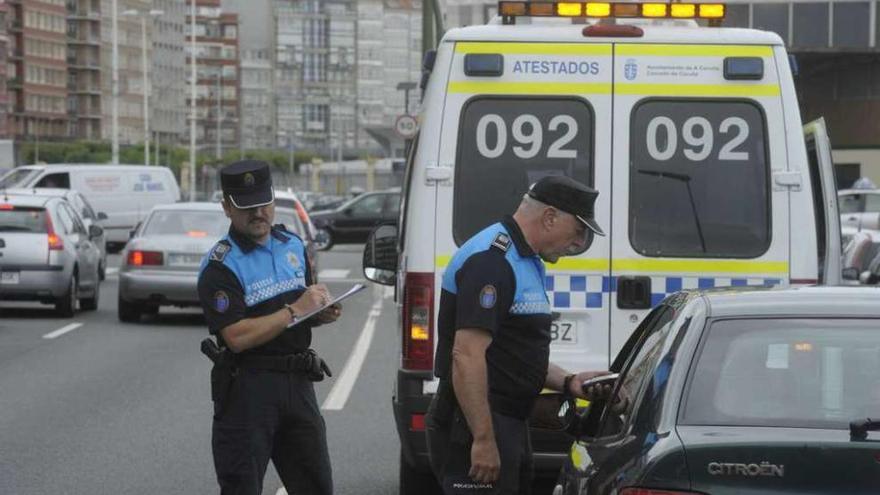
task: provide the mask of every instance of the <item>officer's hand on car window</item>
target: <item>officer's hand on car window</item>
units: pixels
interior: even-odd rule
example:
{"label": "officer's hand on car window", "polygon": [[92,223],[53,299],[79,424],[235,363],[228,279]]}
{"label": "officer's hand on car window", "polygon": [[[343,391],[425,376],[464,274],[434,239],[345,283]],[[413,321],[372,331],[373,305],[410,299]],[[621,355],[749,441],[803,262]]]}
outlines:
{"label": "officer's hand on car window", "polygon": [[485,483],[490,483],[495,481],[499,478],[500,472],[500,455],[496,443],[494,439],[482,440],[474,439],[471,449],[471,467],[469,473],[469,477],[476,482]]}
{"label": "officer's hand on car window", "polygon": [[309,286],[296,302],[292,304],[293,308],[297,315],[302,315],[318,309],[330,301],[330,295],[325,285],[321,284],[317,284]]}
{"label": "officer's hand on car window", "polygon": [[315,318],[318,324],[325,324],[335,322],[341,315],[341,311],[342,307],[340,303],[336,303],[317,314]]}
{"label": "officer's hand on car window", "polygon": [[[611,373],[602,371],[604,372],[582,372],[577,374],[575,378],[569,381],[571,390],[567,391],[576,397],[592,401],[608,401],[614,390],[615,380],[611,380],[601,383],[584,387],[582,384],[587,380],[608,375]],[[612,412],[621,413],[627,408],[628,401],[622,388],[611,405]]]}

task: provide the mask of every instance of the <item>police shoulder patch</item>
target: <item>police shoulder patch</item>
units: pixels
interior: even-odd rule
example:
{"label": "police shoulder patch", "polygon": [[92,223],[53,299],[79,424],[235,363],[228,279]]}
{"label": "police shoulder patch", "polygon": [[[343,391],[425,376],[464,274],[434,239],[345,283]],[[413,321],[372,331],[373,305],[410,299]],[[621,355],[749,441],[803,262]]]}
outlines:
{"label": "police shoulder patch", "polygon": [[220,291],[215,292],[213,300],[214,304],[214,308],[217,312],[222,313],[226,312],[229,307],[229,298],[225,291],[220,290]]}
{"label": "police shoulder patch", "polygon": [[210,255],[209,260],[222,262],[230,251],[231,247],[228,242],[224,241],[219,241],[212,250]]}
{"label": "police shoulder patch", "polygon": [[492,243],[493,247],[497,248],[503,252],[507,252],[510,246],[511,242],[510,236],[504,233],[499,233],[495,238]]}
{"label": "police shoulder patch", "polygon": [[493,285],[489,284],[484,286],[481,291],[479,297],[480,306],[486,309],[490,309],[494,307],[496,303],[497,299],[497,290]]}

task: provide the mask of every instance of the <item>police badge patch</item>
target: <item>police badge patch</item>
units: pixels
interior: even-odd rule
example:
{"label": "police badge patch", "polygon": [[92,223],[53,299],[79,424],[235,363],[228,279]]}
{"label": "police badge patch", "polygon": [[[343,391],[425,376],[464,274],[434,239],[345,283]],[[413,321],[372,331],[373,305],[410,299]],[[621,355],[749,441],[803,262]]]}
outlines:
{"label": "police badge patch", "polygon": [[479,298],[481,307],[485,309],[490,309],[494,307],[496,303],[497,297],[497,293],[496,288],[492,285],[487,285],[483,287],[480,293],[480,297]]}
{"label": "police badge patch", "polygon": [[226,293],[223,290],[215,292],[214,297],[214,309],[220,313],[224,313],[229,307],[229,299]]}
{"label": "police badge patch", "polygon": [[224,242],[221,242],[216,245],[212,251],[210,256],[210,260],[222,262],[230,250],[230,246]]}
{"label": "police badge patch", "polygon": [[287,255],[287,259],[292,268],[296,269],[300,268],[301,264],[299,259],[296,255],[296,254],[292,252],[288,252]]}

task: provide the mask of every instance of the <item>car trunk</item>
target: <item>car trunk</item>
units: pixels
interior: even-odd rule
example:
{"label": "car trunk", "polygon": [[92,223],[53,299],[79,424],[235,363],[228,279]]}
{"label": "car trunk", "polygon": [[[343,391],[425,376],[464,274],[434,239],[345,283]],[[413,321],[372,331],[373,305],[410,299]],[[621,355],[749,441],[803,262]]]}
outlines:
{"label": "car trunk", "polygon": [[211,237],[194,237],[187,235],[162,235],[138,239],[129,249],[129,254],[135,251],[162,252],[162,265],[148,266],[142,267],[152,270],[163,270],[181,272],[197,272],[203,257],[218,240]]}
{"label": "car trunk", "polygon": [[841,493],[875,493],[880,485],[880,434],[872,433],[867,441],[851,441],[849,430],[797,428],[692,426],[678,426],[678,432],[685,446],[693,490],[714,495],[772,493],[824,494]]}
{"label": "car trunk", "polygon": [[46,266],[49,262],[49,243],[47,231],[46,213],[43,208],[15,207],[0,205],[0,239],[0,266],[6,271],[13,269],[17,270],[24,266]]}

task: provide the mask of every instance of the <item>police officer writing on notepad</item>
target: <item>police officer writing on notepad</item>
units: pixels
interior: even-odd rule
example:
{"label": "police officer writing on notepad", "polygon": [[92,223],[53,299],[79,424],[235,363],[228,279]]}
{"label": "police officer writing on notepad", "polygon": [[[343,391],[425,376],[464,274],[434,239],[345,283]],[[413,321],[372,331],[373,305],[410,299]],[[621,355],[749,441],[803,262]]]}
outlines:
{"label": "police officer writing on notepad", "polygon": [[240,161],[225,167],[220,171],[224,211],[232,222],[228,234],[215,245],[203,261],[198,283],[199,296],[210,331],[222,349],[211,373],[212,397],[214,404],[212,443],[215,468],[222,494],[261,494],[264,475],[270,458],[289,493],[330,495],[333,490],[324,421],[320,413],[312,382],[321,380],[330,370],[310,348],[312,326],[335,321],[340,315],[340,306],[329,307],[311,319],[287,329],[296,317],[320,308],[330,300],[326,287],[313,284],[314,279],[302,240],[279,225],[273,226],[274,196],[268,163],[256,161]]}
{"label": "police officer writing on notepad", "polygon": [[[545,269],[542,261],[555,262],[562,256],[582,252],[591,234],[604,235],[592,216],[597,192],[567,177],[551,176],[541,180],[529,190],[514,215],[486,228],[464,243],[453,257],[443,277],[438,326],[439,337],[435,373],[441,380],[427,416],[427,435],[432,468],[447,495],[462,493],[526,494],[531,492],[533,472],[527,418],[540,391],[545,387],[583,398],[582,382],[606,372],[584,372],[572,374],[549,362],[551,311],[544,285]],[[607,394],[608,389],[591,390],[590,394]]]}

